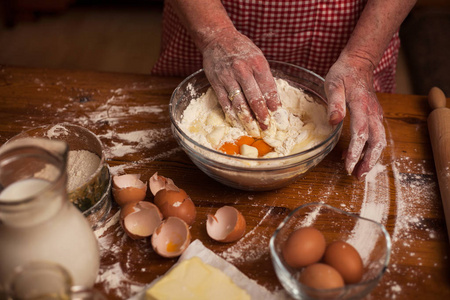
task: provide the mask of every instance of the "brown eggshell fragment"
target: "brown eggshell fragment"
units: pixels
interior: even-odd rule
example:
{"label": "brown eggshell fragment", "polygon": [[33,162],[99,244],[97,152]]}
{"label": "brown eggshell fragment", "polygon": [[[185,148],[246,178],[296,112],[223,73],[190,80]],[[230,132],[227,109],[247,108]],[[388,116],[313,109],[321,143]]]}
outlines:
{"label": "brown eggshell fragment", "polygon": [[123,206],[132,203],[136,203],[145,199],[146,195],[147,187],[147,183],[142,182],[140,179],[140,174],[126,174],[124,175],[115,175],[112,179],[113,183],[112,192],[115,200],[118,205]]}
{"label": "brown eggshell fragment", "polygon": [[137,203],[132,203],[124,206],[121,210],[120,215],[120,221],[122,227],[129,237],[136,240],[145,238],[153,234],[153,233],[162,220],[163,216],[157,207],[152,203],[145,201],[141,201]]}
{"label": "brown eggshell fragment", "polygon": [[156,172],[150,179],[149,182],[149,186],[152,193],[155,197],[159,190],[166,189],[178,191],[178,188],[174,183],[172,179],[161,176]]}
{"label": "brown eggshell fragment", "polygon": [[363,263],[361,258],[357,250],[351,245],[343,241],[335,241],[327,246],[324,256],[324,262],[335,268],[342,276],[346,284],[350,284],[357,283],[361,281],[363,274]]}
{"label": "brown eggshell fragment", "polygon": [[236,241],[244,235],[246,227],[246,223],[245,219],[241,213],[235,208],[230,206],[224,206],[219,208],[214,215],[208,214],[207,219],[206,227],[208,235],[213,239],[220,242],[231,242]]}
{"label": "brown eggshell fragment", "polygon": [[301,272],[299,279],[301,283],[307,286],[318,289],[328,289],[339,288],[344,286],[344,281],[340,274],[337,270],[330,266],[326,264],[320,263],[316,263],[308,266]]}
{"label": "brown eggshell fragment", "polygon": [[169,217],[162,222],[156,229],[151,239],[152,246],[155,252],[164,257],[176,257],[182,254],[189,245],[191,240],[191,236],[190,232],[189,227],[186,222],[179,218],[175,217]]}
{"label": "brown eggshell fragment", "polygon": [[326,243],[324,236],[320,231],[312,227],[305,227],[292,231],[282,249],[283,256],[286,263],[293,268],[299,268],[318,262],[322,257],[325,251]]}
{"label": "brown eggshell fragment", "polygon": [[196,207],[191,199],[184,190],[180,189],[176,190],[162,189],[156,193],[154,200],[155,205],[159,208],[164,217],[164,218],[173,217],[177,217],[185,221],[188,225],[192,225],[195,221],[196,215]]}

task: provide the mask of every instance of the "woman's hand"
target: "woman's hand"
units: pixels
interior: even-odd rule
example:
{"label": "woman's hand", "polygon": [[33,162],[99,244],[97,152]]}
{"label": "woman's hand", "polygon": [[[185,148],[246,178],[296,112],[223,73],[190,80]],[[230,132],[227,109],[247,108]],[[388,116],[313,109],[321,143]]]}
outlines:
{"label": "woman's hand", "polygon": [[345,117],[346,111],[346,104],[350,112],[350,123],[351,139],[348,150],[346,154],[345,166],[346,170],[349,174],[353,174],[359,179],[363,179],[376,163],[380,157],[383,150],[386,146],[386,140],[385,129],[383,125],[383,112],[373,89],[373,73],[374,67],[373,63],[369,60],[359,56],[346,56],[345,54],[340,56],[336,62],[330,69],[325,79],[325,89],[329,103],[329,119],[331,124],[337,124]]}
{"label": "woman's hand", "polygon": [[260,49],[249,39],[234,28],[226,28],[214,34],[212,39],[202,48],[204,71],[215,92],[228,120],[235,126],[243,126],[249,134],[255,137],[260,137],[263,131],[269,130],[272,125],[270,111],[274,113],[274,120],[283,119],[278,110],[281,106],[274,79],[270,71],[269,65]]}

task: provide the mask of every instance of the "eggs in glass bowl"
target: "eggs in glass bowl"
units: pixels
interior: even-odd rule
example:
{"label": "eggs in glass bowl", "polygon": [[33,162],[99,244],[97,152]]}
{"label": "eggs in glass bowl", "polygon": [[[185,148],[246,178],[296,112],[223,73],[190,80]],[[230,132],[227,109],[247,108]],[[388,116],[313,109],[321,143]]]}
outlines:
{"label": "eggs in glass bowl", "polygon": [[324,203],[307,203],[293,210],[281,223],[272,236],[269,244],[272,261],[276,274],[286,291],[295,299],[360,299],[370,293],[378,283],[387,269],[390,257],[391,245],[390,235],[382,224],[336,208]]}
{"label": "eggs in glass bowl", "polygon": [[[213,93],[210,85],[203,70],[199,70],[180,83],[172,94],[169,107],[173,133],[177,141],[193,162],[206,174],[216,180],[228,186],[242,190],[259,191],[271,190],[286,186],[303,175],[322,161],[335,146],[339,139],[342,128],[342,122],[334,126],[329,125],[329,131],[320,130],[320,134],[309,135],[306,139],[299,131],[292,139],[290,147],[286,147],[288,138],[282,139],[278,133],[277,138],[284,144],[280,147],[273,143],[263,155],[258,155],[261,149],[267,145],[254,145],[255,142],[261,143],[261,139],[253,138],[249,145],[241,146],[240,149],[245,148],[249,150],[244,153],[231,153],[225,149],[224,145],[228,142],[236,142],[246,135],[245,131],[240,131],[225,122],[220,123],[220,118],[224,118],[219,105],[206,99],[207,105],[211,105],[211,110],[206,112],[204,120],[194,112],[189,112],[193,103],[197,102],[208,93]],[[300,90],[306,100],[303,104],[306,118],[299,118],[300,128],[315,130],[323,127],[315,121],[314,116],[311,112],[313,105],[326,114],[327,100],[324,89],[324,79],[310,71],[291,64],[273,61],[269,61],[272,73],[276,81],[281,81],[286,84],[288,89]],[[295,113],[296,106],[301,106],[294,99],[291,103]],[[305,143],[311,140],[311,136],[319,138],[311,143]],[[186,118],[192,118],[192,122],[186,126]],[[204,125],[209,122],[210,128]],[[218,133],[214,131],[224,131]]]}

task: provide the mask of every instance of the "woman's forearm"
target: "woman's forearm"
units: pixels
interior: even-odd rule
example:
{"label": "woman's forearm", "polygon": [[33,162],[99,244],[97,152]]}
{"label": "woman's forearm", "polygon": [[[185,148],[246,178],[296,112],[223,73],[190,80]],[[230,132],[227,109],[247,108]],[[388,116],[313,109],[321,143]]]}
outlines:
{"label": "woman's forearm", "polygon": [[215,35],[219,34],[221,30],[228,29],[234,29],[234,26],[220,0],[168,0],[177,14],[198,48],[202,51]]}
{"label": "woman's forearm", "polygon": [[369,0],[366,5],[349,41],[343,51],[344,55],[356,56],[368,60],[374,69],[377,66],[384,52],[393,36],[416,2],[416,0]]}

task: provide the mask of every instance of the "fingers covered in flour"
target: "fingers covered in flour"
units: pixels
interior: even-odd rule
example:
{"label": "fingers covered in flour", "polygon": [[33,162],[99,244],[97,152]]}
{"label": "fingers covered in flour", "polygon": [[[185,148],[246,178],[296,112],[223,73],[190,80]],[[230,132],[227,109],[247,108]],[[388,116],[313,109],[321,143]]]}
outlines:
{"label": "fingers covered in flour", "polygon": [[[261,130],[268,130],[270,116],[267,105],[262,93],[259,85],[254,76],[254,69],[257,65],[265,62],[264,58],[260,56],[254,56],[251,61],[236,61],[233,65],[233,71],[237,80],[242,88],[245,98],[242,99],[247,102],[251,110],[251,112],[255,117]],[[242,103],[237,103],[233,100],[234,104],[238,109]]]}
{"label": "fingers covered in flour", "polygon": [[237,118],[249,134],[255,137],[260,137],[262,132],[270,130],[272,112],[277,112],[281,106],[277,93],[275,82],[270,71],[269,65],[260,49],[253,44],[248,38],[236,31],[223,31],[213,40],[215,41],[205,47],[203,53],[203,63],[206,75],[217,95],[220,103],[225,113],[229,119]]}
{"label": "fingers covered in flour", "polygon": [[228,98],[228,91],[220,84],[218,84],[214,81],[210,79],[210,81],[211,85],[215,92],[219,103],[224,113],[225,117],[226,120],[235,127],[241,128],[242,126],[240,121],[235,111],[232,106],[231,102]]}
{"label": "fingers covered in flour", "polygon": [[239,128],[243,128],[252,136],[256,137],[260,136],[260,130],[257,122],[244,95],[241,91],[241,88],[237,82],[233,79],[228,81],[225,86],[222,82],[218,83],[210,79],[211,84],[215,92],[227,120],[229,122],[234,126]]}
{"label": "fingers covered in flour", "polygon": [[369,127],[372,127],[371,132],[373,132],[372,136],[375,136],[367,141],[367,150],[365,151],[363,159],[361,161],[357,166],[354,172],[355,176],[360,179],[364,179],[368,172],[373,168],[380,158],[383,151],[386,146],[386,138],[384,128],[382,125],[378,124],[369,125]]}
{"label": "fingers covered in flour", "polygon": [[259,86],[262,94],[264,98],[268,109],[271,113],[272,119],[273,119],[278,130],[286,131],[289,125],[288,113],[286,109],[283,108],[280,98],[277,91],[277,86],[274,78],[270,70],[269,64],[265,63],[261,69],[257,69],[255,73],[255,79]]}
{"label": "fingers covered in flour", "polygon": [[343,120],[346,114],[346,100],[345,89],[342,81],[338,80],[339,81],[325,80],[325,91],[328,101],[328,119],[331,125],[336,125]]}
{"label": "fingers covered in flour", "polygon": [[348,151],[346,157],[346,161],[345,165],[346,169],[349,174],[353,173],[358,179],[363,179],[368,172],[373,168],[378,161],[382,152],[386,146],[386,140],[385,129],[383,125],[383,113],[375,94],[363,89],[349,95],[351,98],[348,102],[351,118],[351,139]]}
{"label": "fingers covered in flour", "polygon": [[386,146],[386,139],[385,130],[383,124],[383,112],[373,89],[373,65],[365,59],[357,57],[349,57],[344,55],[340,57],[336,63],[331,67],[325,79],[325,89],[329,104],[328,111],[329,120],[330,124],[335,125],[342,121],[346,113],[346,104],[350,113],[350,126],[351,138],[348,149],[345,155],[345,168],[348,174],[353,174],[359,179],[363,179],[368,172],[373,168],[379,159],[383,150]]}

